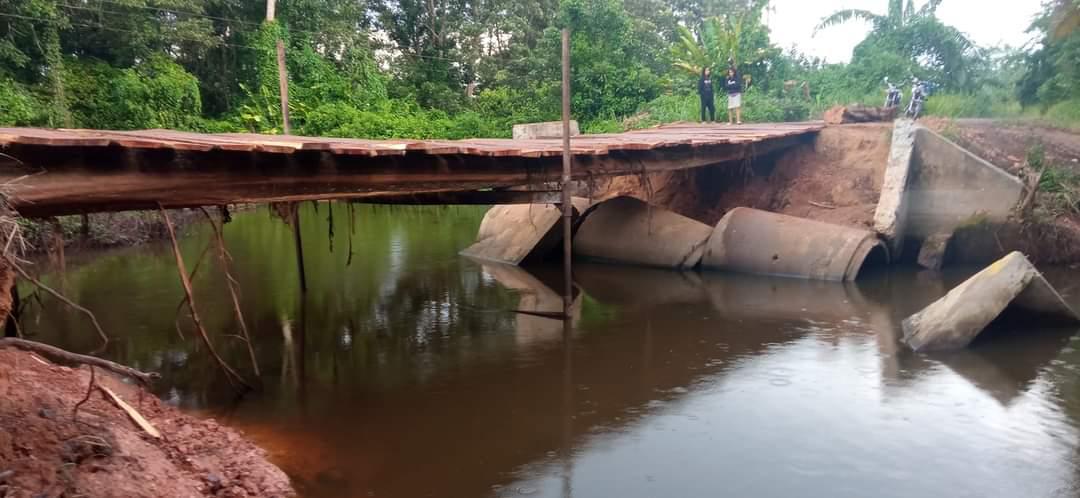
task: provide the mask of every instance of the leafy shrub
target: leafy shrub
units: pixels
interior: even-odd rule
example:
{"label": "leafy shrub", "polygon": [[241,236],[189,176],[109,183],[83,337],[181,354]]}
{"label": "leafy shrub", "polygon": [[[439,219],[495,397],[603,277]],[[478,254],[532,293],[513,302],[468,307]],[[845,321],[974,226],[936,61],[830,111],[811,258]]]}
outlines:
{"label": "leafy shrub", "polygon": [[44,117],[40,113],[41,106],[36,97],[24,86],[10,79],[0,77],[0,125],[7,126],[28,126],[41,124]]}
{"label": "leafy shrub", "polygon": [[926,114],[930,115],[953,118],[995,118],[1017,116],[1021,113],[1021,107],[1016,100],[1002,95],[980,94],[941,94],[931,96],[926,103]]}
{"label": "leafy shrub", "polygon": [[[770,122],[803,121],[810,118],[811,103],[797,97],[779,97],[767,95],[763,92],[752,89],[743,94],[743,120],[749,122]],[[683,121],[695,122],[700,120],[700,101],[697,95],[688,93],[663,95],[642,106],[640,113],[625,121],[624,124],[631,124],[633,128],[642,128],[659,124]],[[716,97],[717,121],[727,121],[727,96],[722,94]]]}
{"label": "leafy shrub", "polygon": [[601,120],[594,120],[583,125],[582,133],[589,134],[616,133],[621,132],[625,130],[624,124],[614,119],[603,119]]}
{"label": "leafy shrub", "polygon": [[1063,101],[1052,106],[1047,110],[1044,117],[1052,123],[1061,126],[1076,127],[1080,126],[1080,98],[1077,98],[1069,100]]}

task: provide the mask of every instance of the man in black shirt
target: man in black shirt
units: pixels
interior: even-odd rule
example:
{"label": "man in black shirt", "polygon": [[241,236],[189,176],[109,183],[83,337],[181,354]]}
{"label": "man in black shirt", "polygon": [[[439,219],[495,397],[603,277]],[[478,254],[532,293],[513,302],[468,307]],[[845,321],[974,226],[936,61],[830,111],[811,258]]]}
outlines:
{"label": "man in black shirt", "polygon": [[[715,121],[715,101],[714,96],[713,81],[711,77],[711,70],[707,67],[702,70],[702,74],[698,84],[698,91],[700,99],[701,117],[701,122]],[[708,111],[708,119],[706,119],[706,111]]]}

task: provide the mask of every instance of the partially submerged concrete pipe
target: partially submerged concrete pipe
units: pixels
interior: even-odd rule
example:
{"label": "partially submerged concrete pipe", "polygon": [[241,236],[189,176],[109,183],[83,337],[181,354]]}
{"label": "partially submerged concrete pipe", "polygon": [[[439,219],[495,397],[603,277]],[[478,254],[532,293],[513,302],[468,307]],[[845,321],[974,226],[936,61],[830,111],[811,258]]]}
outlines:
{"label": "partially submerged concrete pipe", "polygon": [[618,197],[596,205],[582,223],[574,239],[574,256],[608,262],[683,269],[691,269],[698,265],[711,230],[709,226],[659,207],[651,206],[640,200],[630,197]]}
{"label": "partially submerged concrete pipe", "polygon": [[888,249],[873,232],[747,208],[736,208],[727,213],[714,229],[707,245],[702,262],[704,268],[738,272],[840,281],[855,280],[865,264],[873,260],[885,264],[889,261]]}
{"label": "partially submerged concrete pipe", "polygon": [[1020,252],[1013,252],[988,267],[947,293],[944,297],[903,321],[904,342],[915,351],[935,351],[961,349],[967,346],[1008,308],[1020,309],[1049,324],[1067,323],[1074,324],[1080,323],[1080,317]]}
{"label": "partially submerged concrete pipe", "polygon": [[[491,207],[482,220],[475,243],[461,252],[462,255],[481,260],[517,265],[529,260],[541,259],[556,248],[562,239],[562,232],[560,228],[561,210],[556,204],[519,205],[502,205]],[[583,198],[572,198],[575,217],[588,208],[589,201]]]}

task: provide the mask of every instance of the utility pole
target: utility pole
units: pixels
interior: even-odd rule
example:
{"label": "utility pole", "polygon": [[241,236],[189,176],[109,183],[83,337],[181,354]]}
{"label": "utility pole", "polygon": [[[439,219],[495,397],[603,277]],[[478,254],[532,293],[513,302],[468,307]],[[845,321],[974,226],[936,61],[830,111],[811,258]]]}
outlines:
{"label": "utility pole", "polygon": [[573,288],[571,259],[572,255],[572,213],[573,209],[570,192],[572,176],[571,172],[572,160],[570,147],[570,28],[562,28],[562,126],[563,150],[562,161],[563,165],[562,184],[562,203],[564,274],[564,318],[568,324],[571,319],[571,308],[573,300],[572,292]]}
{"label": "utility pole", "polygon": [[[276,44],[276,54],[278,70],[279,88],[282,117],[283,130],[286,135],[291,134],[289,110],[288,85],[288,76],[285,61],[285,48],[282,40],[278,38]],[[274,22],[276,13],[276,0],[267,0],[266,7],[266,19],[267,23]]]}

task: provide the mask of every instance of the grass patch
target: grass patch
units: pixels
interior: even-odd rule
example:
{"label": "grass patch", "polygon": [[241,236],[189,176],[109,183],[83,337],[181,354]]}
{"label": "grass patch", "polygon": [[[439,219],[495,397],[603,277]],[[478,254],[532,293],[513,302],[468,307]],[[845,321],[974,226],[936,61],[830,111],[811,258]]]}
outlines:
{"label": "grass patch", "polygon": [[1063,214],[1080,215],[1080,175],[1068,169],[1047,162],[1044,148],[1042,144],[1033,144],[1027,151],[1026,159],[1029,166],[1040,173],[1038,190],[1039,190],[1038,205],[1052,218]]}

